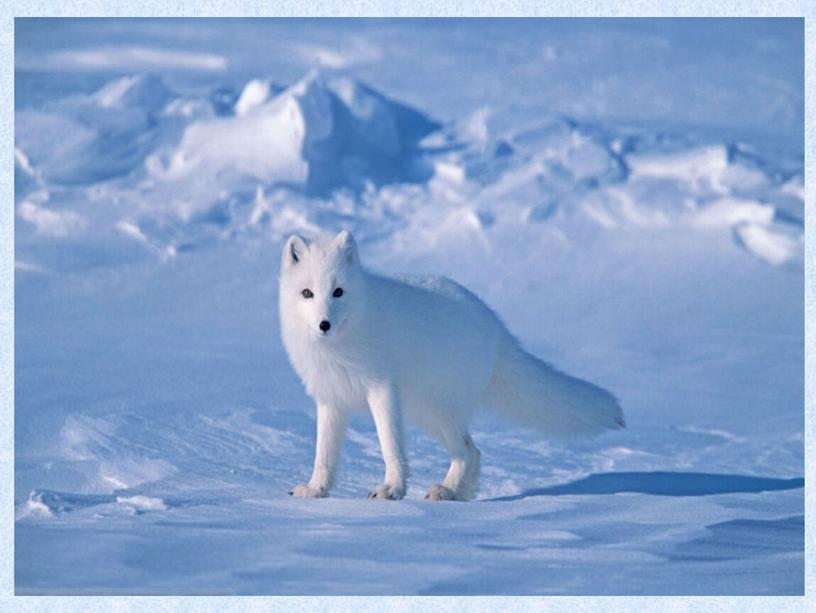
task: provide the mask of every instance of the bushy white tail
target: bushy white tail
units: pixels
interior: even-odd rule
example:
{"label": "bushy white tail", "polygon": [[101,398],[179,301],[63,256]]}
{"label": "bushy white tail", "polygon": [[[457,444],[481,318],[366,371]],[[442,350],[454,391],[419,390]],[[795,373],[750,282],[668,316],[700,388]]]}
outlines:
{"label": "bushy white tail", "polygon": [[525,352],[513,338],[507,338],[501,342],[491,380],[485,392],[484,401],[487,406],[503,416],[556,437],[566,437],[596,433],[608,428],[613,429],[625,427],[622,410],[616,398],[609,392],[589,382],[561,373],[548,364]]}

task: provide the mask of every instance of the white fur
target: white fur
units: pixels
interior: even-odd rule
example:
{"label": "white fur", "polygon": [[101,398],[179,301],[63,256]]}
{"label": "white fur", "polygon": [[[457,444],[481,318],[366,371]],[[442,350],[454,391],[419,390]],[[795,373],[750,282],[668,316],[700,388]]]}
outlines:
{"label": "white fur", "polygon": [[[318,237],[310,243],[298,236],[291,237],[284,247],[280,280],[280,313],[282,338],[292,364],[317,404],[317,439],[314,469],[309,484],[296,486],[292,493],[298,496],[326,497],[332,484],[348,412],[369,409],[374,419],[385,463],[385,480],[372,491],[369,497],[399,499],[405,495],[407,470],[403,437],[403,417],[420,426],[449,450],[452,465],[442,483],[431,488],[426,498],[441,500],[470,498],[477,488],[480,454],[467,431],[474,411],[482,405],[553,436],[589,433],[624,426],[621,409],[612,394],[592,384],[561,373],[524,351],[491,309],[468,290],[446,278],[432,276],[397,280],[373,274],[361,268],[354,238],[346,231],[335,237]],[[324,334],[318,326],[325,319],[332,327]],[[302,297],[304,288],[313,291],[312,299]],[[338,286],[344,291],[340,298],[332,296]]]}

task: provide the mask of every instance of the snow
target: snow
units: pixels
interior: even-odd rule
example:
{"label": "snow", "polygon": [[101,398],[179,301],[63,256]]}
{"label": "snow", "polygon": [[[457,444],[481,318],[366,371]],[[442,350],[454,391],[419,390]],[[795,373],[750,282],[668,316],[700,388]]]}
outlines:
{"label": "snow", "polygon": [[31,194],[18,205],[17,213],[21,218],[33,225],[37,233],[55,236],[65,236],[75,233],[85,225],[85,221],[80,215],[73,211],[50,210],[42,205],[50,199],[47,191],[39,191]]}
{"label": "snow", "polygon": [[779,265],[791,259],[800,247],[795,240],[781,233],[771,231],[759,224],[743,224],[735,228],[736,235],[749,251],[772,264]]}
{"label": "snow", "polygon": [[128,505],[139,511],[154,511],[152,510],[164,511],[168,509],[163,500],[140,495],[135,496],[125,497],[120,496],[116,498],[116,502],[121,504]]}
{"label": "snow", "polygon": [[[298,20],[136,22],[17,19],[15,130],[15,589],[18,594],[799,594],[803,593],[803,43],[801,22],[787,20],[446,21]],[[363,416],[351,421],[335,490],[327,500],[292,499],[287,491],[308,478],[314,453],[314,409],[288,363],[277,332],[277,277],[280,249],[288,233],[321,231],[353,230],[364,265],[389,273],[436,273],[453,277],[491,304],[527,349],[568,372],[604,386],[620,397],[629,428],[594,439],[561,444],[481,413],[472,435],[483,454],[481,488],[474,503],[427,503],[421,497],[446,471],[445,452],[417,429],[407,431],[411,474],[404,502],[370,501],[364,496],[381,478],[382,463],[373,424]]]}
{"label": "snow", "polygon": [[217,71],[226,69],[227,63],[222,56],[204,53],[188,53],[176,50],[163,50],[137,45],[117,45],[113,46],[102,46],[86,49],[78,49],[46,53],[34,58],[26,67],[30,69],[61,70],[121,70],[125,71],[136,70],[152,70],[173,68],[185,70]]}
{"label": "snow", "polygon": [[273,85],[270,81],[259,79],[253,79],[246,84],[234,105],[233,111],[235,115],[241,116],[245,115],[253,109],[270,100],[273,94]]}

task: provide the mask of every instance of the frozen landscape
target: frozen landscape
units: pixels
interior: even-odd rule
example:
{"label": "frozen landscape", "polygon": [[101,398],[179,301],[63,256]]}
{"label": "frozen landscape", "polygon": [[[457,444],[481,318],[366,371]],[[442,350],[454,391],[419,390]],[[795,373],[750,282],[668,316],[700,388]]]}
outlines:
{"label": "frozen landscape", "polygon": [[[802,594],[804,589],[803,340],[803,29],[801,20],[292,21],[16,20],[15,77],[15,576],[16,594]],[[379,272],[444,273],[488,302],[528,350],[564,370],[608,388],[620,398],[629,428],[565,445],[481,413],[472,434],[482,453],[481,489],[472,503],[426,502],[423,493],[445,474],[448,455],[420,430],[409,429],[410,488],[403,502],[368,500],[366,495],[383,474],[373,421],[364,414],[352,421],[331,499],[292,499],[288,490],[309,478],[314,449],[314,409],[287,360],[278,331],[277,284],[280,248],[290,232],[354,231],[363,264]]]}

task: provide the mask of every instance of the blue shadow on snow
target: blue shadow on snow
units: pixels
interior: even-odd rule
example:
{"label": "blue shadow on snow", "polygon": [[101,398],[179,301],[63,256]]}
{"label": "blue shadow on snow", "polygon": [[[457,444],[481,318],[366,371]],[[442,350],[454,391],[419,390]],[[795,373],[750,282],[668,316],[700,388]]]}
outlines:
{"label": "blue shadow on snow", "polygon": [[779,479],[740,475],[717,474],[684,472],[614,472],[596,474],[568,483],[544,488],[530,489],[516,495],[493,498],[491,501],[512,501],[537,496],[584,495],[597,495],[629,492],[665,496],[701,496],[732,493],[756,493],[800,488],[804,486],[804,478]]}

